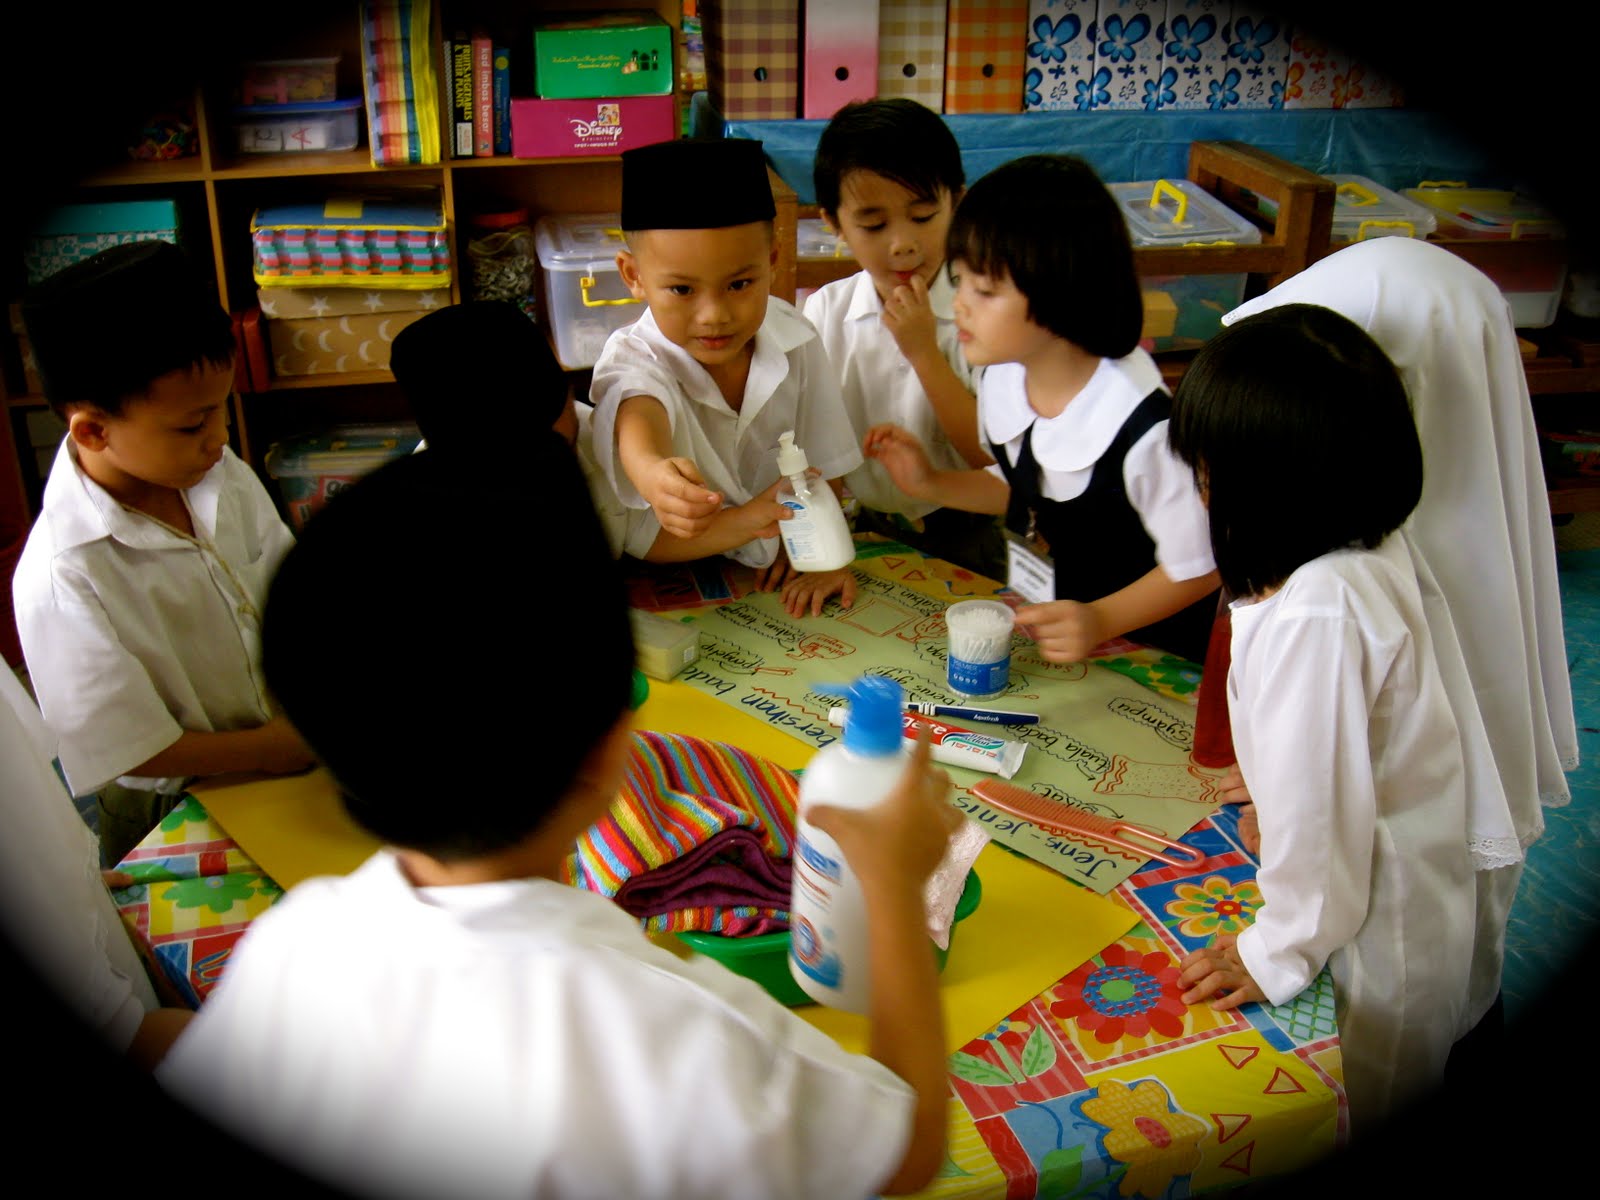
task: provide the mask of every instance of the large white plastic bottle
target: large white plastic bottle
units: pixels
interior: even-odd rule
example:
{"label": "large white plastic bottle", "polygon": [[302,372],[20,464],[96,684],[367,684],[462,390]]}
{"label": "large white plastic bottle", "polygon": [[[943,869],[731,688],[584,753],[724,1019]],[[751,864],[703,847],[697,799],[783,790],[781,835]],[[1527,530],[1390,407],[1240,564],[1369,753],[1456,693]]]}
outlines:
{"label": "large white plastic bottle", "polygon": [[817,687],[815,691],[849,698],[850,704],[842,739],[819,750],[802,773],[797,809],[797,831],[792,874],[790,971],[799,986],[818,1003],[861,1014],[867,1010],[870,993],[867,917],[861,885],[834,840],[807,821],[807,810],[817,802],[848,808],[870,808],[898,782],[907,764],[912,745],[902,734],[903,693],[900,683],[886,676],[865,674],[846,688]]}
{"label": "large white plastic bottle", "polygon": [[779,438],[778,467],[785,480],[777,491],[777,501],[793,511],[790,518],[779,523],[779,530],[790,562],[798,571],[828,571],[847,566],[855,558],[855,545],[837,497],[825,481],[812,479],[807,475],[808,461],[804,450],[794,444],[794,431],[785,431]]}

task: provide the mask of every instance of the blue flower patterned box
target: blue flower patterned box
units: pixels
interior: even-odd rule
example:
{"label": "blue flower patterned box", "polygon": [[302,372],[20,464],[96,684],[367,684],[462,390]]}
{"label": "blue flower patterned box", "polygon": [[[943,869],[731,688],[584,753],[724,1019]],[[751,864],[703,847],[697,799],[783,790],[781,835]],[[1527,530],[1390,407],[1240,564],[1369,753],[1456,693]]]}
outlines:
{"label": "blue flower patterned box", "polygon": [[30,286],[64,268],[112,246],[147,240],[178,242],[178,212],[175,202],[165,199],[63,205],[49,211],[34,228],[24,243],[23,258]]}

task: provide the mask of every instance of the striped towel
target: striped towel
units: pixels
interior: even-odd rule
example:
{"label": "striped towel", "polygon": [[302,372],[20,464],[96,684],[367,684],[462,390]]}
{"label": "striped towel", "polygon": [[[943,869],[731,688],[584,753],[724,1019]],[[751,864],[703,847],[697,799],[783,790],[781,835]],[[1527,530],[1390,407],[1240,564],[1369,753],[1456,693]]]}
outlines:
{"label": "striped towel", "polygon": [[636,731],[621,791],[606,815],[580,837],[561,868],[563,881],[613,898],[651,931],[702,930],[736,937],[787,928],[790,872],[798,782],[795,775],[767,760],[730,745],[684,735]]}

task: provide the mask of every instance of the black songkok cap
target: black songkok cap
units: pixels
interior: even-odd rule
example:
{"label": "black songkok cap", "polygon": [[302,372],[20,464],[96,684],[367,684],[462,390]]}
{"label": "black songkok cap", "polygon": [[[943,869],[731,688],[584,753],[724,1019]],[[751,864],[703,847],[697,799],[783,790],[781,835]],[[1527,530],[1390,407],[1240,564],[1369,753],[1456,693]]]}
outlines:
{"label": "black songkok cap", "polygon": [[233,349],[231,321],[212,287],[180,248],[162,239],[116,245],[62,269],[30,288],[23,300],[23,320],[47,397],[56,405],[84,400],[101,404],[141,390],[161,374],[193,365],[201,355],[212,354],[225,361]]}
{"label": "black songkok cap", "polygon": [[543,332],[513,303],[501,300],[472,300],[435,310],[399,330],[391,347],[390,368],[430,449],[451,445],[480,446],[485,413],[529,418],[539,426],[552,425],[565,409],[568,381]]}
{"label": "black songkok cap", "polygon": [[703,229],[733,226],[774,219],[775,207],[760,140],[739,138],[689,138],[651,144],[622,152],[621,228],[629,232],[657,229]]}

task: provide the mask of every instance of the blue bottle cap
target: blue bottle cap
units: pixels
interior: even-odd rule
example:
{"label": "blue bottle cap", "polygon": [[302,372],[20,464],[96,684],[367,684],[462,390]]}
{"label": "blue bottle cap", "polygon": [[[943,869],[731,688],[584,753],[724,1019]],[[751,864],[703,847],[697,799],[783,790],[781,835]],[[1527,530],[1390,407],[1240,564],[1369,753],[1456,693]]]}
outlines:
{"label": "blue bottle cap", "polygon": [[848,699],[850,711],[844,725],[843,744],[846,749],[865,756],[895,755],[902,749],[904,696],[900,682],[883,675],[863,674],[848,686],[817,685],[814,690],[822,694]]}

